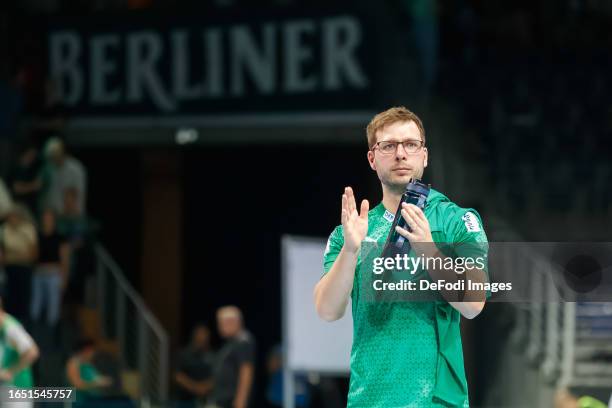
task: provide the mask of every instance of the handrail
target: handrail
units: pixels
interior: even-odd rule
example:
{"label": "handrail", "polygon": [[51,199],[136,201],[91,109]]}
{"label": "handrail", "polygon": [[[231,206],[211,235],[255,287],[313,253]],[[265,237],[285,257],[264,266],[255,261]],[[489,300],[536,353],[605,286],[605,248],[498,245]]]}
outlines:
{"label": "handrail", "polygon": [[[145,401],[156,400],[161,403],[168,401],[169,349],[169,336],[159,321],[147,306],[142,297],[129,282],[120,268],[105,248],[100,244],[96,244],[94,248],[97,260],[97,274],[98,284],[97,291],[98,305],[102,320],[102,330],[106,333],[107,316],[113,319],[115,330],[114,336],[118,341],[121,359],[124,366],[130,366],[128,359],[134,356],[128,354],[128,341],[137,351],[136,355],[138,370],[140,377],[140,400]],[[108,296],[114,295],[115,306],[112,315],[108,315]],[[107,288],[107,276],[111,276],[114,287]],[[134,317],[129,316],[128,303],[132,306],[135,313]],[[129,335],[128,329],[136,330],[137,337]],[[128,317],[130,324],[126,325]]]}
{"label": "handrail", "polygon": [[107,251],[101,244],[97,244],[95,249],[97,254],[103,262],[108,266],[109,270],[113,275],[119,285],[129,298],[136,306],[147,322],[159,337],[169,337],[161,324],[149,309],[140,295],[131,285],[127,280],[114,260]]}

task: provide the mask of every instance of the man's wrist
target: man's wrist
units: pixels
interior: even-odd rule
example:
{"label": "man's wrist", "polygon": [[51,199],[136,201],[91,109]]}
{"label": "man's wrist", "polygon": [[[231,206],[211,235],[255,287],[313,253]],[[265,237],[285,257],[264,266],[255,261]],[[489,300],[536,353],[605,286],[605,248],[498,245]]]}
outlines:
{"label": "man's wrist", "polygon": [[444,258],[444,256],[437,247],[434,242],[432,242],[424,245],[425,247],[423,251],[423,255],[427,258],[435,259],[440,258]]}
{"label": "man's wrist", "polygon": [[342,247],[342,251],[352,256],[357,257],[358,254],[360,250],[360,246],[358,246],[355,248],[350,248],[345,245]]}

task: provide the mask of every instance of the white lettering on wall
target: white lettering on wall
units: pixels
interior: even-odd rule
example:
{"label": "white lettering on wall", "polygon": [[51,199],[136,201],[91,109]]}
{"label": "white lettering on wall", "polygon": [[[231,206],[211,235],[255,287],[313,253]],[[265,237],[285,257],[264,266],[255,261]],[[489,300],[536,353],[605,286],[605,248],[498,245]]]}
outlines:
{"label": "white lettering on wall", "polygon": [[284,28],[284,59],[285,65],[284,86],[284,90],[289,93],[309,92],[315,89],[317,85],[317,78],[312,75],[308,77],[304,77],[303,65],[312,60],[313,56],[312,47],[303,42],[303,38],[307,35],[312,35],[315,31],[315,25],[313,21],[309,20],[301,20],[287,23]]}
{"label": "white lettering on wall", "polygon": [[242,96],[245,92],[245,72],[249,73],[256,87],[264,94],[272,93],[275,89],[275,56],[276,52],[275,45],[275,38],[276,30],[273,24],[269,23],[262,26],[263,40],[261,45],[258,45],[254,39],[250,30],[245,26],[238,26],[231,29],[230,36],[232,63],[231,91],[233,96]]}
{"label": "white lettering on wall", "polygon": [[367,80],[360,66],[355,54],[356,49],[361,41],[362,34],[360,25],[357,19],[349,16],[327,18],[323,22],[323,75],[325,88],[332,90],[342,88],[342,77],[346,80],[348,84],[358,88],[364,88],[367,84]]}
{"label": "white lettering on wall", "polygon": [[218,97],[223,96],[223,78],[224,66],[221,40],[222,41],[221,31],[218,29],[209,29],[204,34],[204,49],[205,61],[204,65],[205,73],[205,78],[204,82],[206,96],[211,97]]}
{"label": "white lettering on wall", "polygon": [[178,27],[168,31],[141,30],[124,33],[81,33],[71,30],[53,31],[49,37],[49,57],[50,75],[57,80],[61,97],[67,105],[89,104],[93,106],[107,106],[113,104],[137,104],[152,103],[159,111],[174,112],[182,101],[212,100],[230,97],[237,98],[261,95],[289,95],[364,89],[370,84],[357,53],[364,42],[360,19],[346,15],[318,19],[301,18],[282,22],[269,22],[256,25],[241,24],[209,27],[199,30]]}
{"label": "white lettering on wall", "polygon": [[197,99],[201,94],[203,87],[199,84],[190,85],[189,82],[191,74],[189,69],[190,65],[190,56],[188,44],[188,34],[183,30],[174,30],[171,35],[173,59],[171,68],[173,88],[175,99],[182,100]]}
{"label": "white lettering on wall", "polygon": [[68,105],[74,105],[80,102],[83,95],[83,76],[80,64],[78,60],[81,53],[81,40],[77,33],[69,31],[61,31],[51,34],[49,41],[50,76],[58,81],[58,92],[64,103]]}
{"label": "white lettering on wall", "polygon": [[171,111],[175,109],[175,105],[163,89],[163,84],[156,71],[156,65],[162,56],[162,46],[160,36],[152,32],[143,31],[129,35],[127,39],[127,94],[128,101],[139,103],[143,101],[144,92],[147,91],[151,97],[155,105],[166,111]]}
{"label": "white lettering on wall", "polygon": [[108,77],[117,71],[117,67],[116,62],[108,52],[112,49],[117,49],[119,44],[119,36],[114,34],[100,35],[92,38],[90,48],[91,57],[90,58],[90,96],[92,104],[98,104],[102,105],[116,103],[120,100],[121,94],[119,89],[109,89],[108,84]]}

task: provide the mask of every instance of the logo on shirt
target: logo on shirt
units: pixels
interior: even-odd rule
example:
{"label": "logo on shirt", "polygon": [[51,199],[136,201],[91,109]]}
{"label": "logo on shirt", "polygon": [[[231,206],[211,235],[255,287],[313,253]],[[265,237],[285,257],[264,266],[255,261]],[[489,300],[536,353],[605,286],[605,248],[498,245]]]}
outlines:
{"label": "logo on shirt", "polygon": [[394,221],[395,215],[391,213],[387,210],[385,210],[383,217],[384,218],[389,221],[392,222]]}
{"label": "logo on shirt", "polygon": [[467,212],[461,217],[464,222],[467,231],[470,232],[480,232],[481,230],[478,220],[478,219],[475,214],[471,213],[472,212]]}

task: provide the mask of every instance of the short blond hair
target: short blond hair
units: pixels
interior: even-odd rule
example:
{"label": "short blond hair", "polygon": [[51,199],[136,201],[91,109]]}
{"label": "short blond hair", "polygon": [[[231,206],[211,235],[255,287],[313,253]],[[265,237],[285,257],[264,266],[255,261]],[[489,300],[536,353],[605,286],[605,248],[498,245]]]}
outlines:
{"label": "short blond hair", "polygon": [[368,148],[371,149],[377,141],[376,133],[386,127],[397,122],[414,122],[419,129],[424,146],[425,142],[425,131],[421,120],[417,115],[403,106],[396,106],[388,109],[378,114],[371,120],[366,129],[368,145]]}
{"label": "short blond hair", "polygon": [[242,321],[242,314],[239,308],[233,305],[228,305],[226,306],[220,307],[217,311],[217,317],[222,320],[222,319],[231,318],[235,318],[241,321]]}

